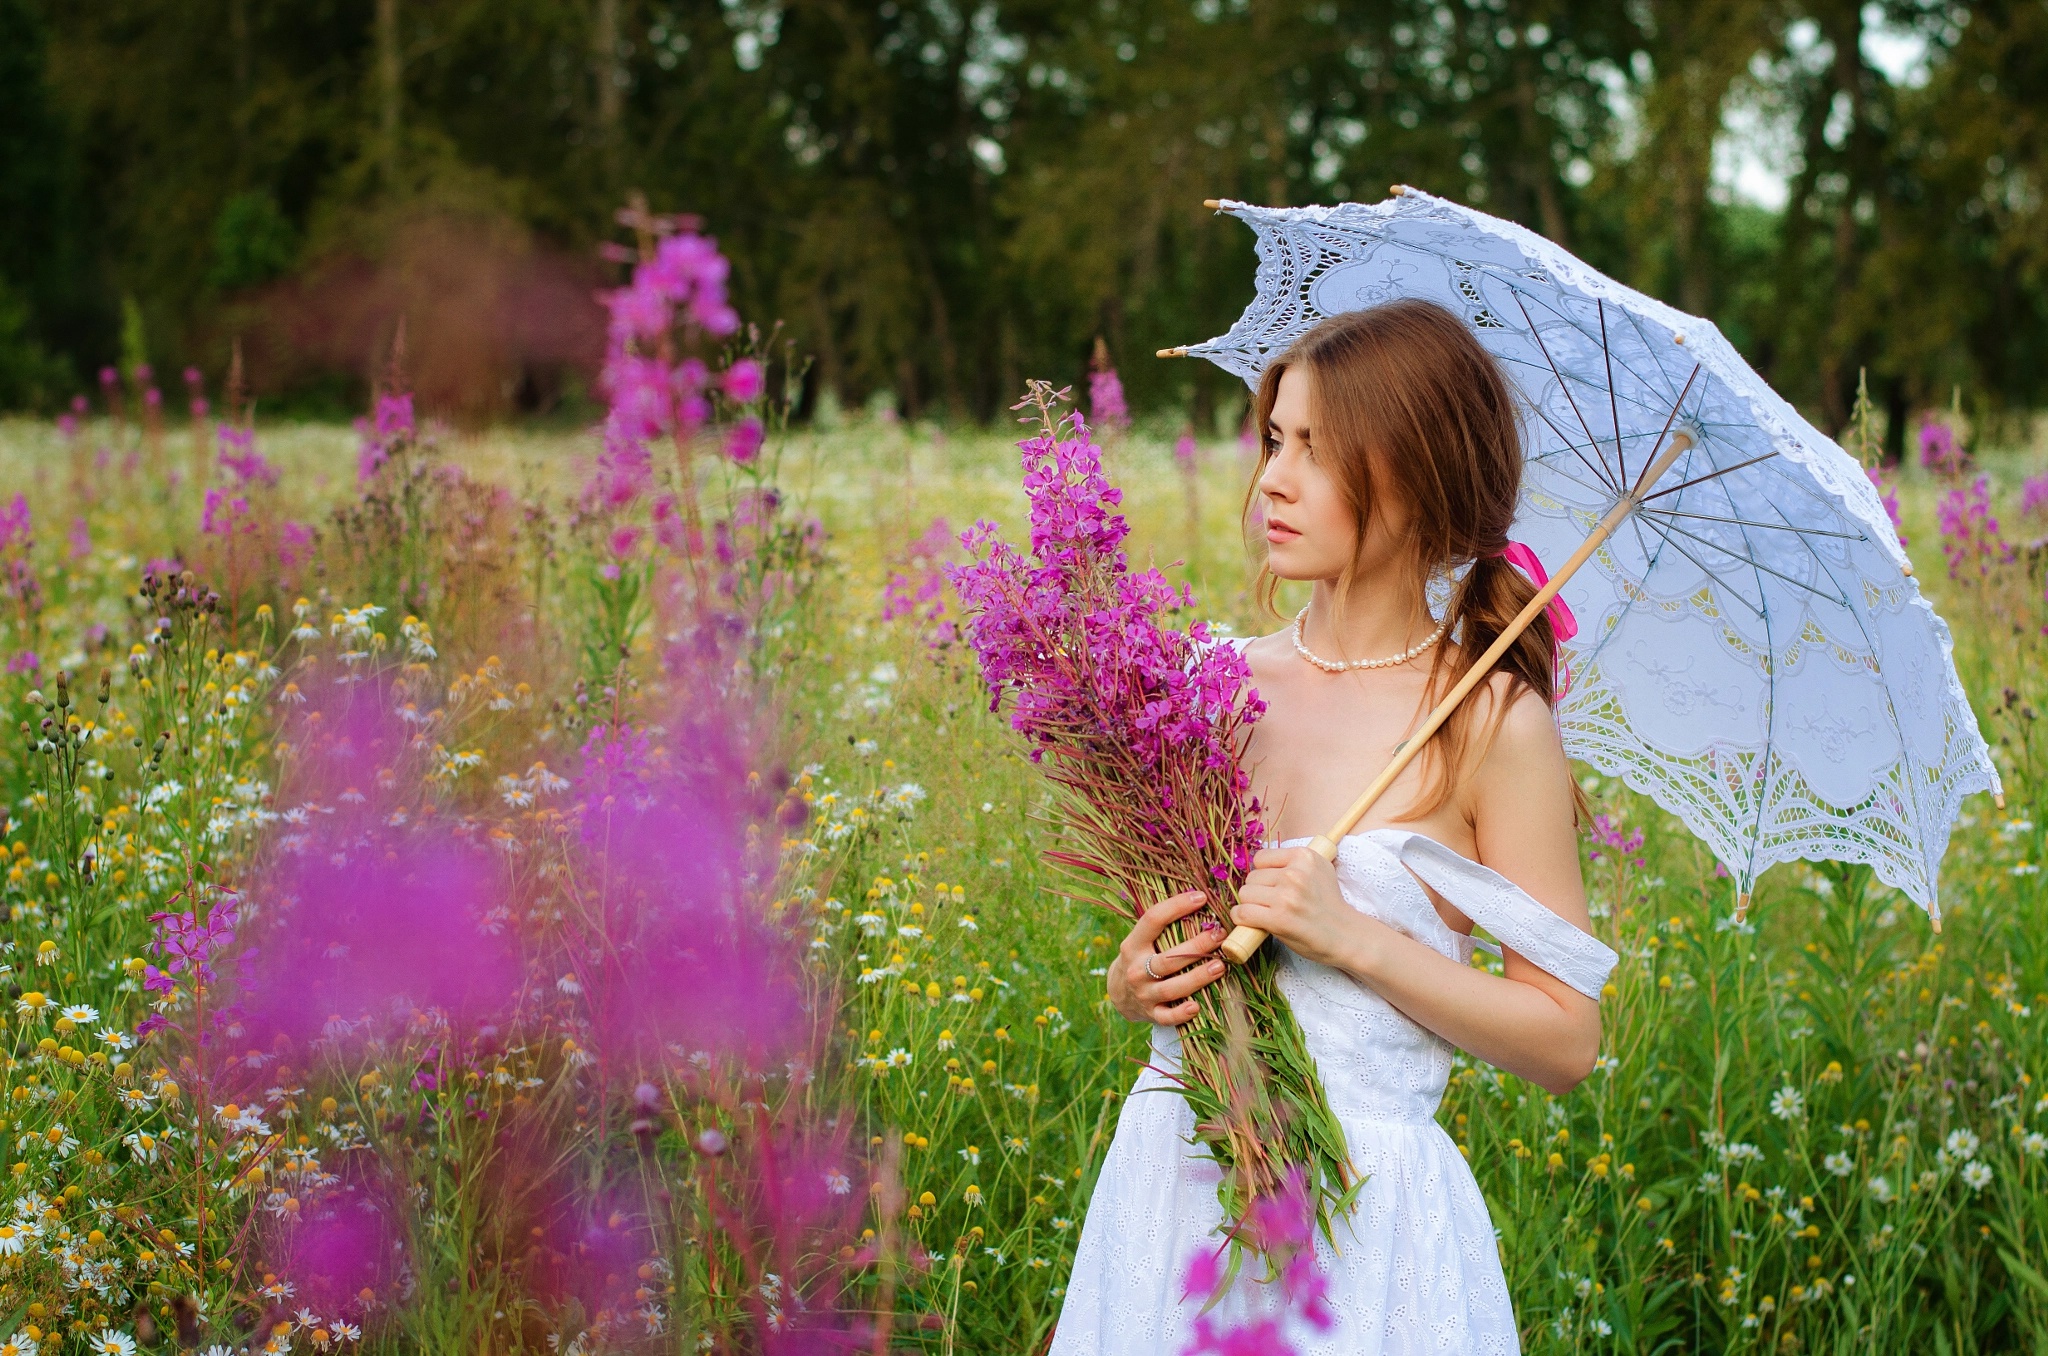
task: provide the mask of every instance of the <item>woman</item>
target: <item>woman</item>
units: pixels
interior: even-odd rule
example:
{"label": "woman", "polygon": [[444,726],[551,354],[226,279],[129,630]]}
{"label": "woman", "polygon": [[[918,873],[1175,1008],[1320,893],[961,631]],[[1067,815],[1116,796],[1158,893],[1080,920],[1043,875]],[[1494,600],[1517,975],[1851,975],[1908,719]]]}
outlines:
{"label": "woman", "polygon": [[[1357,1209],[1316,1245],[1337,1324],[1301,1349],[1331,1353],[1516,1352],[1519,1343],[1492,1226],[1468,1165],[1434,1118],[1456,1047],[1558,1094],[1592,1070],[1600,1035],[1598,993],[1616,957],[1590,935],[1575,835],[1576,793],[1554,720],[1555,640],[1547,617],[1539,618],[1327,862],[1304,844],[1333,821],[1532,595],[1535,586],[1504,558],[1523,465],[1516,409],[1503,375],[1460,320],[1431,303],[1407,300],[1323,321],[1266,369],[1255,405],[1265,444],[1251,499],[1263,506],[1267,601],[1279,579],[1311,582],[1311,599],[1291,627],[1245,645],[1255,684],[1269,706],[1244,753],[1280,844],[1257,853],[1234,916],[1284,943],[1281,976],[1365,1183]],[[1194,892],[1157,902],[1132,927],[1107,975],[1110,1002],[1129,1019],[1153,1023],[1152,1062],[1126,1105],[1085,1222],[1052,1356],[1180,1352],[1198,1307],[1180,1294],[1189,1260],[1219,1243],[1215,1164],[1190,1144],[1193,1118],[1164,1075],[1178,1060],[1177,1027],[1195,1015],[1201,989],[1222,973],[1219,932],[1162,954],[1153,948],[1165,925],[1203,903]],[[1277,1311],[1280,1298],[1246,1275],[1220,1303],[1222,1320]],[[1469,965],[1475,921],[1504,943],[1504,975]]]}

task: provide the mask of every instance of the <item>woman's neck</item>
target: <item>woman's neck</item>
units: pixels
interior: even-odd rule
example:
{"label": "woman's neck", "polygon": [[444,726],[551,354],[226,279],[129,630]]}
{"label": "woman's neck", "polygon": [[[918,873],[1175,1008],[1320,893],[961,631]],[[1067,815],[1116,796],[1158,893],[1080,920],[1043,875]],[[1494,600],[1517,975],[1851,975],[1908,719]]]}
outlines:
{"label": "woman's neck", "polygon": [[1304,642],[1313,650],[1332,659],[1353,660],[1382,657],[1403,652],[1426,638],[1438,623],[1429,611],[1422,581],[1410,571],[1388,568],[1364,576],[1372,582],[1354,582],[1339,612],[1335,580],[1317,580],[1313,586],[1308,614],[1303,624]]}

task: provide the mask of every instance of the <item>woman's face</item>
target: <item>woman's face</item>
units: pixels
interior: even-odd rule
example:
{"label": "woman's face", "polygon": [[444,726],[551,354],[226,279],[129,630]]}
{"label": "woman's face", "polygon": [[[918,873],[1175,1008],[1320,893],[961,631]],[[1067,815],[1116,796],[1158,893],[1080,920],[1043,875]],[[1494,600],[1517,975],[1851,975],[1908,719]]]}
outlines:
{"label": "woman's face", "polygon": [[1396,561],[1407,513],[1382,489],[1370,518],[1364,552],[1360,551],[1354,513],[1333,476],[1330,457],[1318,460],[1310,417],[1310,375],[1299,364],[1283,371],[1269,420],[1268,436],[1276,449],[1261,472],[1257,485],[1264,502],[1269,571],[1288,580],[1334,580],[1355,564],[1367,576]]}

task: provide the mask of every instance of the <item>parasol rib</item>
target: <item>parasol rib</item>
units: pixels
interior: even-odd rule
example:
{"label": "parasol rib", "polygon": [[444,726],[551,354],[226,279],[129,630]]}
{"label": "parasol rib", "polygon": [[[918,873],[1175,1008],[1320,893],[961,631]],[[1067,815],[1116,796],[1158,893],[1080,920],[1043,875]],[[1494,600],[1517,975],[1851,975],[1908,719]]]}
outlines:
{"label": "parasol rib", "polygon": [[[1618,501],[1583,542],[1430,713],[1416,733],[1406,740],[1387,766],[1331,828],[1308,845],[1327,860],[1335,862],[1339,842],[1361,820],[1468,695],[1488,676],[1497,662],[1573,576],[1649,496],[1650,489],[1694,442],[1692,433],[1681,427],[1661,454],[1645,468],[1631,490]],[[1269,934],[1242,924],[1234,928],[1221,947],[1222,954],[1236,964],[1246,964]]]}

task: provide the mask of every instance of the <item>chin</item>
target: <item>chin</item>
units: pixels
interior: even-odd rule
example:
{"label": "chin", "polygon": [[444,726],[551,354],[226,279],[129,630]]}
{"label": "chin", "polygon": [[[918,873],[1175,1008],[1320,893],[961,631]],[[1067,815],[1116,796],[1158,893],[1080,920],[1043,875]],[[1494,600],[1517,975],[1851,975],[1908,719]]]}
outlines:
{"label": "chin", "polygon": [[1300,553],[1293,549],[1297,542],[1277,547],[1269,545],[1266,560],[1266,569],[1273,577],[1292,582],[1312,581],[1335,577],[1336,572],[1319,568],[1313,563],[1303,560]]}

